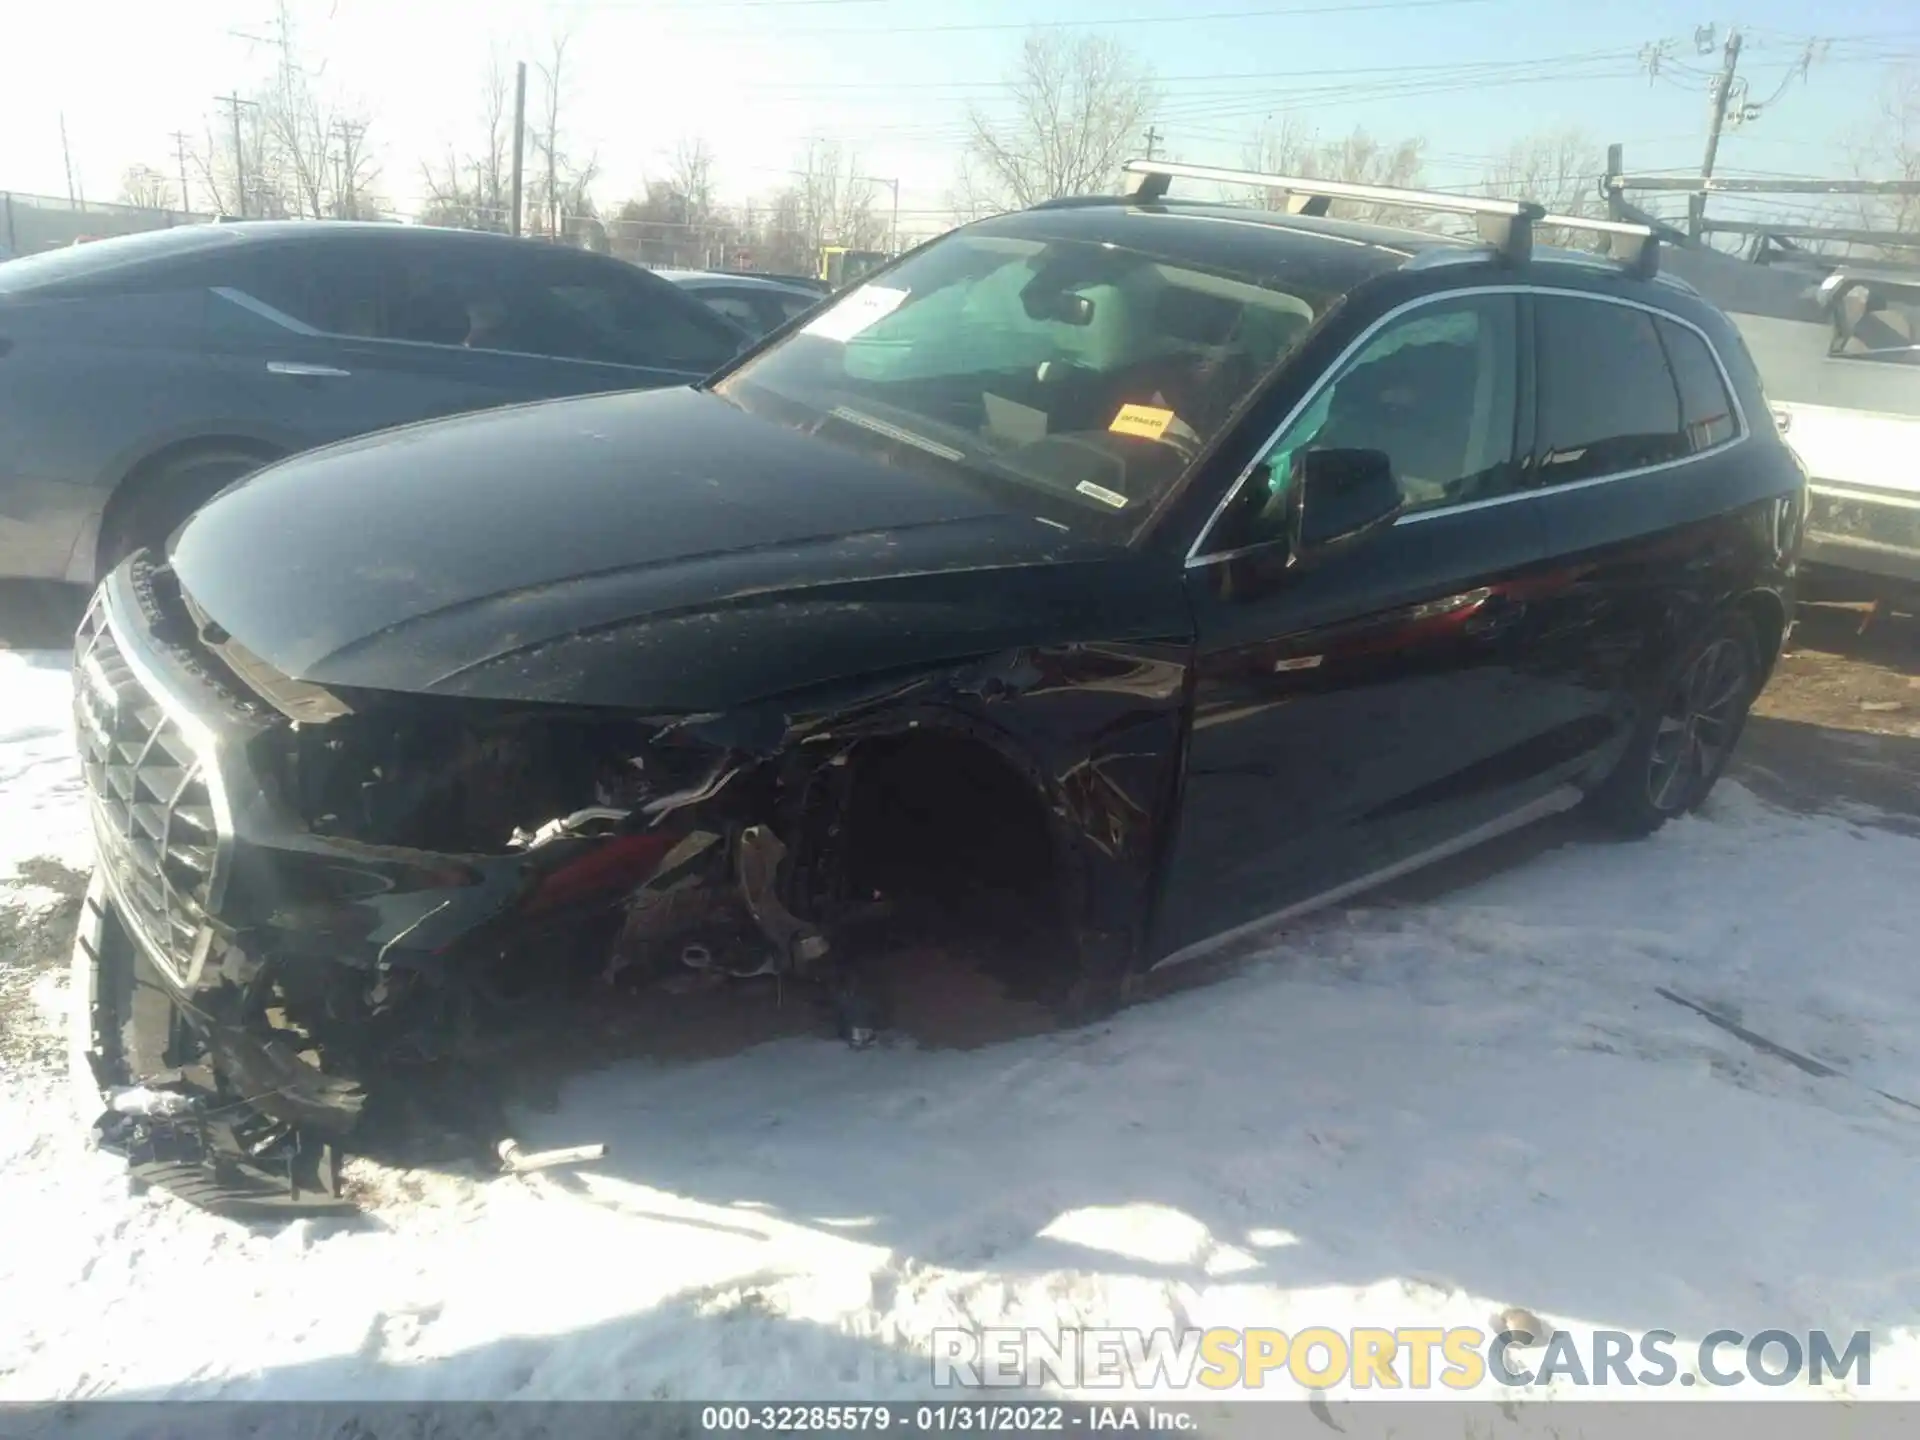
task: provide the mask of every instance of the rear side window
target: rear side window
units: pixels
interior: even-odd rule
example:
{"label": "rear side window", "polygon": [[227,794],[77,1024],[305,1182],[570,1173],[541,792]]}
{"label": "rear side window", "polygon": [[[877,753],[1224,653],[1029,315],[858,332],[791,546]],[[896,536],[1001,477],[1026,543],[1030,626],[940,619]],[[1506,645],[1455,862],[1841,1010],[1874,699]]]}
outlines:
{"label": "rear side window", "polygon": [[739,337],[686,296],[611,261],[603,266],[555,254],[530,242],[523,248],[434,243],[410,235],[397,245],[354,239],[264,248],[213,280],[317,330],[334,335],[536,355],[705,374],[731,357]]}
{"label": "rear side window", "polygon": [[1691,453],[1698,453],[1732,439],[1737,435],[1737,423],[1726,383],[1706,341],[1694,330],[1663,317],[1656,324],[1677,384]]}
{"label": "rear side window", "polygon": [[781,295],[778,300],[782,324],[809,312],[820,303],[817,297],[794,295]]}
{"label": "rear side window", "polygon": [[237,257],[237,263],[217,270],[210,266],[204,278],[211,284],[231,288],[311,328],[333,334],[379,339],[384,334],[383,275],[376,249],[360,244],[288,244],[261,246]]}
{"label": "rear side window", "polygon": [[735,290],[708,289],[698,293],[697,299],[738,326],[747,334],[757,336],[770,328],[751,295]]}
{"label": "rear side window", "polygon": [[603,265],[568,265],[542,274],[520,294],[526,309],[524,335],[535,352],[620,364],[667,368],[703,374],[728,361],[740,346],[741,335],[666,281],[653,279],[614,260]]}
{"label": "rear side window", "polygon": [[1546,485],[1569,483],[1681,459],[1693,452],[1682,418],[1680,394],[1652,315],[1628,306],[1568,297],[1540,296],[1536,297],[1540,475]]}

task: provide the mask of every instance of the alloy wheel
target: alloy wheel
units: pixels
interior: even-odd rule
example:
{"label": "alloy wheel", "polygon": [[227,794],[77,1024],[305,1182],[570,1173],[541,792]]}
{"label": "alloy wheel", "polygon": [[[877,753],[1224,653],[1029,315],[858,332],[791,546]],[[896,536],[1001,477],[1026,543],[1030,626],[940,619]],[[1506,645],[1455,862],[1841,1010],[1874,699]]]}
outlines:
{"label": "alloy wheel", "polygon": [[1748,686],[1750,665],[1744,646],[1734,637],[1721,637],[1700,653],[1680,678],[1659,721],[1651,751],[1647,780],[1648,803],[1663,814],[1678,814],[1699,803],[1719,771],[1734,740]]}

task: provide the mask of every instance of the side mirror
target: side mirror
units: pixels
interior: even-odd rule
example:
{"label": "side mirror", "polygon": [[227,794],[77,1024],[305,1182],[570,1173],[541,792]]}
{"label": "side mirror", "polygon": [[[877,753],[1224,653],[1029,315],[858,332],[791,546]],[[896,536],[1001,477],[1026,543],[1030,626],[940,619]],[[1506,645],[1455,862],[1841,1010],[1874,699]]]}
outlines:
{"label": "side mirror", "polygon": [[1818,290],[1820,302],[1828,314],[1833,329],[1829,352],[1837,354],[1843,351],[1852,339],[1869,310],[1869,297],[1865,287],[1844,274],[1836,274],[1821,284]]}
{"label": "side mirror", "polygon": [[1297,450],[1291,460],[1288,491],[1289,567],[1297,568],[1317,565],[1352,548],[1392,525],[1406,506],[1394,475],[1390,456],[1383,451],[1362,449]]}

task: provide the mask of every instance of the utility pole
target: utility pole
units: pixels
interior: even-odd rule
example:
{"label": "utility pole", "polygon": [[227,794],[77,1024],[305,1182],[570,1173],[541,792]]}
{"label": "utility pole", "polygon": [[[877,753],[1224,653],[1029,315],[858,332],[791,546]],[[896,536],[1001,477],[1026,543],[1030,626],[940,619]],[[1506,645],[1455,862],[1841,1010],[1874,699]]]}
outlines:
{"label": "utility pole", "polygon": [[1725,43],[1723,70],[1714,83],[1711,99],[1709,127],[1701,173],[1701,188],[1689,195],[1688,212],[1688,232],[1691,239],[1698,241],[1702,237],[1705,217],[1706,187],[1712,177],[1719,144],[1733,90],[1742,41],[1738,29],[1730,29]]}
{"label": "utility pole", "polygon": [[192,209],[186,155],[186,132],[176,131],[171,133],[176,143],[176,156],[178,164],[183,213],[192,214]]}
{"label": "utility pole", "polygon": [[1157,147],[1160,140],[1164,138],[1158,130],[1157,125],[1152,125],[1145,134],[1145,157],[1149,162],[1157,158]]}
{"label": "utility pole", "polygon": [[228,96],[215,96],[216,102],[228,106],[230,114],[235,171],[235,202],[239,219],[247,218],[247,175],[240,117],[241,107],[252,107],[256,103],[244,100],[231,92]]}
{"label": "utility pole", "polygon": [[59,114],[59,126],[67,184],[69,203],[79,207],[66,126],[63,111]]}
{"label": "utility pole", "polygon": [[[547,182],[545,194],[545,201],[549,216],[547,238],[555,243],[560,240],[562,203],[557,188],[557,125],[550,125],[545,135],[544,145],[547,161]],[[550,91],[557,90],[557,79],[550,83]],[[550,114],[555,113],[550,103]]]}
{"label": "utility pole", "polygon": [[356,175],[359,159],[358,143],[363,136],[366,127],[364,123],[341,120],[335,126],[340,142],[337,169],[336,189],[342,213],[339,218],[350,220],[357,219]]}
{"label": "utility pole", "polygon": [[512,164],[510,233],[518,238],[522,232],[523,175],[525,103],[527,70],[526,62],[517,63],[513,135],[513,160]]}

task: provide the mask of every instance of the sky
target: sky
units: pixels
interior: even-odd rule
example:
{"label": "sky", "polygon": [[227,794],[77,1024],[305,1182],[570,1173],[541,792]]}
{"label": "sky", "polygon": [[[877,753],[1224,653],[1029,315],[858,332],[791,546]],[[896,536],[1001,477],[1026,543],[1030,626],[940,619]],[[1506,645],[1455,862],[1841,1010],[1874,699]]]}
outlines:
{"label": "sky", "polygon": [[[1707,76],[1730,24],[1743,31],[1742,74],[1766,113],[1728,133],[1718,157],[1722,173],[1852,174],[1878,102],[1901,71],[1920,77],[1920,10],[1898,0],[1746,0],[1736,14],[1672,0],[1072,0],[288,0],[299,55],[325,93],[364,112],[381,172],[376,189],[391,208],[409,212],[421,198],[421,160],[473,147],[489,57],[540,63],[557,35],[569,35],[562,149],[599,156],[601,204],[615,204],[669,171],[677,147],[696,138],[712,149],[722,201],[764,200],[785,183],[812,139],[839,143],[865,175],[898,182],[902,233],[943,229],[969,105],[1004,107],[1007,80],[1030,26],[1109,33],[1130,47],[1159,77],[1161,154],[1201,163],[1238,164],[1254,131],[1290,120],[1331,137],[1361,126],[1379,138],[1424,137],[1430,186],[1473,182],[1491,157],[1525,134],[1575,126],[1598,146],[1623,142],[1630,171],[1697,168],[1708,110]],[[140,162],[177,177],[174,131],[203,139],[219,115],[215,95],[257,88],[271,77],[279,52],[255,38],[271,33],[277,0],[0,0],[0,190],[67,195],[62,123],[76,191],[91,200],[117,199],[124,170]],[[1829,40],[1802,80],[1791,73],[1810,37]],[[1658,75],[1646,72],[1642,47],[1669,40]],[[1714,53],[1698,53],[1695,32],[1714,24]]]}

